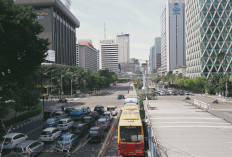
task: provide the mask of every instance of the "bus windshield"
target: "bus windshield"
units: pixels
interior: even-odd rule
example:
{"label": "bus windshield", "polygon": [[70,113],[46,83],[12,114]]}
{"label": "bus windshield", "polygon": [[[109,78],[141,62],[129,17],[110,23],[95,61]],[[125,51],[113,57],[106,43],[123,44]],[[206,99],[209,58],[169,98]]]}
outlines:
{"label": "bus windshield", "polygon": [[141,126],[121,126],[120,129],[120,135],[122,142],[137,142],[141,141]]}

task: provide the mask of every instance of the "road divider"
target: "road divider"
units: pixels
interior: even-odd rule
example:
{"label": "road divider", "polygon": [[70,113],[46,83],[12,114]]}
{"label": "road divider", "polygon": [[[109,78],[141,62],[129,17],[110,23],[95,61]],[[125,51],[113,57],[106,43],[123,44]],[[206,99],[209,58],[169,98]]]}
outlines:
{"label": "road divider", "polygon": [[101,149],[98,155],[98,157],[105,157],[106,152],[109,146],[110,146],[110,142],[113,136],[114,132],[115,131],[119,121],[121,114],[121,109],[118,114],[116,119],[115,120],[113,125],[110,130],[110,131],[107,136],[104,143],[103,144]]}
{"label": "road divider", "polygon": [[208,112],[210,109],[210,104],[208,104],[199,100],[195,99],[194,98],[193,104],[194,106],[201,109],[206,112]]}

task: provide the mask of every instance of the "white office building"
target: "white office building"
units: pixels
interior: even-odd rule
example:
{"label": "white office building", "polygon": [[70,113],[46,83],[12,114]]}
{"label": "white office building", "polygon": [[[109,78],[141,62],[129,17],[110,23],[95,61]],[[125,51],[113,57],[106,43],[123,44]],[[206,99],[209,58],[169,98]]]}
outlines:
{"label": "white office building", "polygon": [[[186,0],[186,37],[187,67],[186,76],[193,78],[202,76],[209,77],[217,73],[225,75],[231,75],[232,67],[232,18],[232,0],[210,0],[206,1],[198,0]],[[223,53],[223,57],[220,61],[217,57],[219,53]]]}
{"label": "white office building", "polygon": [[95,73],[98,69],[98,50],[96,50],[92,44],[92,41],[90,40],[79,40],[78,45],[78,57],[79,61],[78,62],[78,66],[84,69],[84,70],[88,70],[95,71]]}
{"label": "white office building", "polygon": [[117,35],[116,40],[117,45],[118,43],[118,62],[121,63],[128,63],[130,58],[130,45],[129,34],[120,34],[122,35]]}
{"label": "white office building", "polygon": [[178,66],[184,66],[186,65],[185,44],[185,4],[184,0],[168,0],[165,6],[165,8],[162,14],[161,19],[161,65],[162,75],[166,74],[174,69]]}
{"label": "white office building", "polygon": [[118,74],[118,44],[115,43],[115,40],[104,40],[100,41],[100,48],[99,59],[99,63],[100,69],[105,70],[103,69],[108,69],[112,72],[116,72],[114,73]]}
{"label": "white office building", "polygon": [[151,74],[154,69],[158,70],[156,69],[160,68],[160,61],[161,45],[161,37],[157,37],[156,36],[155,41],[154,47],[153,45],[150,49],[149,62],[150,70],[150,72]]}

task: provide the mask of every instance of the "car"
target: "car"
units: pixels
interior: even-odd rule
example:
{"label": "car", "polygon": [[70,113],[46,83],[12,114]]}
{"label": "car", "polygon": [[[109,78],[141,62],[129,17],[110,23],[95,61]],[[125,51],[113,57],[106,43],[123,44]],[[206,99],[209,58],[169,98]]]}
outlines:
{"label": "car", "polygon": [[91,125],[87,123],[81,123],[74,125],[72,129],[71,133],[77,135],[78,137],[82,137],[87,134],[89,130],[91,127]]}
{"label": "car", "polygon": [[112,117],[113,117],[111,113],[112,112],[107,111],[105,113],[104,111],[103,117],[107,119],[111,122],[112,121]]}
{"label": "car", "polygon": [[82,107],[83,111],[85,115],[88,115],[91,111],[90,107],[84,106],[86,107]]}
{"label": "car", "polygon": [[68,130],[73,126],[74,122],[74,121],[69,118],[64,118],[66,119],[60,119],[59,124],[57,126],[58,129],[61,130]]}
{"label": "car", "polygon": [[83,111],[83,109],[75,109],[77,110],[73,110],[70,115],[72,120],[81,120],[84,116],[85,115]]}
{"label": "car", "polygon": [[172,94],[173,95],[175,96],[179,94],[178,93],[177,91],[173,91]]}
{"label": "car", "polygon": [[48,111],[44,111],[43,116],[43,120],[45,121],[50,118],[54,117],[55,113],[55,111],[51,111],[47,110]]}
{"label": "car", "polygon": [[164,91],[160,91],[160,95],[162,96],[166,94],[165,93]]}
{"label": "car", "polygon": [[96,141],[101,142],[103,139],[104,135],[104,131],[101,127],[97,126],[98,127],[94,127],[90,128],[88,135],[88,139],[91,143],[91,141]]}
{"label": "car", "polygon": [[179,91],[179,95],[184,95],[184,91]]}
{"label": "car", "polygon": [[70,115],[73,110],[75,110],[75,108],[73,107],[66,107],[64,110],[64,112],[68,115]]}
{"label": "car", "polygon": [[0,141],[1,145],[0,143],[0,149],[2,146],[3,144],[3,149],[11,149],[13,148],[18,144],[24,141],[28,138],[28,136],[22,133],[10,133],[6,135],[1,138]]}
{"label": "car", "polygon": [[125,99],[124,95],[118,95],[117,99]]}
{"label": "car", "polygon": [[51,142],[56,141],[54,140],[61,136],[61,130],[58,129],[54,127],[50,127],[45,129],[44,129],[41,134],[39,138],[40,141],[47,142]]}
{"label": "car", "polygon": [[43,128],[54,127],[56,127],[58,125],[60,118],[56,117],[52,118],[50,118],[46,120],[43,124]]}
{"label": "car", "polygon": [[166,95],[170,95],[170,92],[166,91],[165,94]]}
{"label": "car", "polygon": [[185,90],[184,95],[190,95],[190,94],[187,90],[186,92]]}
{"label": "car", "polygon": [[33,140],[28,140],[24,141],[20,143],[15,146],[10,154],[12,156],[16,156],[29,157],[36,155],[43,150],[44,144],[45,143]]}
{"label": "car", "polygon": [[97,111],[101,116],[104,112],[104,107],[99,105],[97,105],[96,107],[95,105],[94,111]]}
{"label": "car", "polygon": [[107,131],[109,129],[110,125],[110,121],[108,119],[104,118],[100,118],[97,123],[97,126],[101,127],[101,129],[102,127],[104,131]]}
{"label": "car", "polygon": [[67,99],[63,98],[62,98],[58,100],[58,103],[66,103],[67,101]]}
{"label": "car", "polygon": [[93,111],[89,113],[89,116],[91,116],[96,120],[100,118],[100,116],[99,112],[95,111]]}
{"label": "car", "polygon": [[62,119],[60,118],[66,118],[67,116],[67,114],[62,111],[57,111],[56,113],[55,111],[54,117]]}
{"label": "car", "polygon": [[82,123],[86,123],[92,126],[94,124],[95,120],[92,116],[85,116],[84,118],[83,116]]}
{"label": "car", "polygon": [[115,106],[108,106],[107,109],[107,111],[111,112],[113,116],[116,116],[118,113],[117,107]]}
{"label": "car", "polygon": [[78,136],[74,134],[67,133],[63,135],[59,138],[59,139],[56,144],[56,149],[60,151],[65,151],[63,150],[70,151],[78,142]]}

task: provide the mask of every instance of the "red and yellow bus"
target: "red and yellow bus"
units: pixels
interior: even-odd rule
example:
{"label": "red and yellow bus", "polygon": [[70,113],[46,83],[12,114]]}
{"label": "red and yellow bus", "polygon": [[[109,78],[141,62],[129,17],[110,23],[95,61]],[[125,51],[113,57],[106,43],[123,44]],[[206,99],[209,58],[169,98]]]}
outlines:
{"label": "red and yellow bus", "polygon": [[119,147],[118,151],[118,155],[127,156],[144,156],[144,133],[143,126],[141,120],[140,115],[138,111],[123,111],[121,115],[118,127],[118,147]]}

